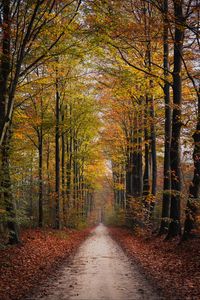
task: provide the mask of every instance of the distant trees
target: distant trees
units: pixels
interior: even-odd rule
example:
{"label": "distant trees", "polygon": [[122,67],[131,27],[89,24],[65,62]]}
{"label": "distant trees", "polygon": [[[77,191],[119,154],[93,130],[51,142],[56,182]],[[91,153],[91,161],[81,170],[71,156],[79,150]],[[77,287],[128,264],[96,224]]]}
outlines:
{"label": "distant trees", "polygon": [[[0,72],[0,84],[1,88],[0,93],[0,144],[3,148],[7,148],[7,145],[11,136],[9,133],[13,115],[15,95],[19,80],[23,80],[31,70],[33,70],[46,56],[48,52],[57,42],[64,33],[60,34],[59,39],[56,37],[50,44],[46,44],[46,48],[43,52],[38,52],[35,46],[36,41],[41,38],[41,33],[51,22],[52,18],[51,14],[55,5],[55,1],[49,1],[45,3],[39,0],[32,3],[21,1],[6,1],[2,0],[0,8],[1,20],[1,32],[2,50]],[[4,203],[10,203],[9,206],[13,206],[11,196],[12,190],[4,192]],[[18,241],[17,234],[13,234],[10,238],[11,243]],[[9,175],[9,153],[7,153],[7,172]],[[5,151],[4,149],[1,154],[2,156],[2,161],[5,161],[4,157]],[[5,182],[4,176],[5,172],[2,172],[2,182]],[[7,184],[7,188],[11,189],[11,183]],[[7,207],[7,212],[10,213],[10,208]],[[43,19],[44,14],[46,14],[46,18]],[[10,176],[7,176],[6,182],[7,181]]]}
{"label": "distant trees", "polygon": [[[155,215],[161,215],[157,225],[160,234],[167,234],[168,239],[180,234],[183,223],[181,218],[183,210],[186,206],[186,213],[184,235],[189,236],[198,223],[199,161],[199,87],[198,69],[196,61],[199,57],[199,1],[166,0],[160,1],[132,0],[122,1],[45,1],[41,0],[29,1],[2,1],[0,6],[1,44],[0,73],[0,127],[1,165],[1,197],[2,217],[7,220],[10,231],[10,242],[17,242],[18,238],[14,198],[17,199],[17,216],[20,220],[19,211],[30,218],[32,224],[42,226],[46,224],[59,228],[66,226],[77,226],[81,221],[85,222],[93,204],[93,194],[98,181],[105,169],[105,159],[112,168],[112,185],[116,208],[124,212],[126,223],[132,226],[150,224]],[[188,188],[183,185],[183,167],[184,153],[188,153],[190,166],[194,161],[194,173],[190,184],[188,202],[182,193]],[[193,158],[190,151],[192,141],[194,145]],[[196,120],[191,120],[189,114],[196,114]],[[24,204],[18,200],[24,198]]]}
{"label": "distant trees", "polygon": [[[84,173],[88,166],[87,156],[82,159],[76,156],[82,151],[81,147],[90,148],[95,131],[90,130],[92,122],[87,132],[87,121],[85,125],[79,121],[87,135],[85,144],[81,138],[81,144],[74,144],[71,149],[65,147],[69,138],[73,143],[78,143],[78,132],[74,133],[78,120],[69,118],[63,119],[70,103],[77,103],[72,105],[72,113],[80,108],[79,101],[88,101],[93,105],[92,99],[88,100],[87,92],[83,90],[75,96],[72,91],[78,89],[74,85],[70,95],[65,92],[72,85],[72,81],[66,80],[68,71],[64,70],[56,76],[57,63],[59,56],[72,52],[65,64],[70,65],[73,60],[74,66],[82,55],[78,35],[75,40],[75,34],[80,25],[77,21],[77,15],[81,2],[75,0],[70,2],[37,0],[32,2],[28,1],[2,1],[0,7],[1,32],[0,37],[2,42],[1,55],[0,78],[0,138],[2,166],[1,171],[1,204],[3,215],[5,207],[5,220],[8,220],[8,226],[10,234],[9,243],[19,242],[16,222],[16,214],[15,205],[12,194],[16,193],[14,183],[18,186],[20,181],[16,174],[12,174],[17,157],[27,155],[31,155],[30,171],[21,165],[21,172],[19,176],[23,178],[21,184],[26,184],[26,188],[22,187],[18,192],[27,194],[27,189],[34,193],[36,181],[38,188],[38,203],[36,213],[37,223],[40,227],[47,222],[46,211],[46,171],[47,171],[48,193],[48,201],[54,195],[52,211],[50,223],[57,227],[63,226],[63,221],[62,203],[61,192],[72,195],[71,186],[67,193],[64,181],[69,174],[65,172],[65,164],[69,164],[64,159],[62,163],[62,180],[63,185],[61,190],[60,169],[61,137],[62,135],[62,158],[66,150],[71,158],[72,166],[76,163],[76,168],[70,170],[70,182],[76,191],[77,202],[82,197],[81,209],[87,211],[85,202],[92,195],[92,188],[85,178]],[[33,217],[35,195],[31,194],[26,201],[26,205],[30,204],[29,216]],[[90,115],[89,119],[97,123],[96,108],[92,109],[85,113],[86,119]],[[54,149],[55,145],[55,166],[56,174],[52,178],[50,162]],[[35,160],[38,160],[38,174],[35,178]],[[64,209],[69,208],[68,214],[72,206],[67,202]],[[52,186],[52,180],[56,181],[55,190]],[[52,141],[52,131],[55,136],[55,144]],[[18,203],[19,208],[24,209],[25,205]],[[78,165],[82,169],[75,175]],[[70,73],[75,79],[78,73]],[[19,155],[18,148],[24,153]],[[27,141],[31,141],[29,150]],[[56,100],[54,107],[51,102]],[[45,167],[43,159],[47,160]],[[55,115],[51,114],[56,108]],[[77,174],[78,182],[74,178]],[[50,72],[50,67],[55,65]],[[66,95],[68,95],[68,99],[66,103]],[[73,207],[76,213],[75,203]],[[70,132],[72,137],[68,137]],[[49,74],[53,71],[52,76]],[[18,213],[17,218],[20,218]]]}
{"label": "distant trees", "polygon": [[[104,1],[100,4],[89,2],[92,13],[88,18],[91,30],[100,44],[106,49],[104,58],[99,58],[102,62],[105,81],[101,77],[99,81],[103,82],[102,91],[109,90],[108,99],[117,106],[122,98],[125,104],[133,98],[137,99],[130,111],[130,122],[121,120],[119,135],[123,132],[124,139],[122,149],[128,149],[129,154],[124,161],[120,163],[126,175],[126,181],[124,181],[124,189],[127,193],[125,202],[126,212],[131,211],[129,215],[133,214],[132,206],[137,202],[137,195],[135,191],[139,188],[141,196],[141,183],[136,181],[136,177],[143,171],[143,196],[140,201],[143,205],[143,211],[149,211],[145,213],[147,220],[152,212],[158,197],[156,180],[158,159],[158,153],[164,155],[163,167],[163,203],[160,233],[168,233],[168,239],[181,233],[180,217],[184,204],[180,204],[183,197],[182,176],[182,166],[181,161],[184,146],[182,140],[181,128],[187,126],[187,132],[192,132],[193,128],[187,125],[192,125],[187,118],[187,106],[194,109],[196,104],[191,97],[198,97],[197,68],[194,60],[198,58],[199,38],[196,33],[199,29],[198,1],[139,1],[134,1],[118,1],[112,2]],[[119,124],[117,109],[113,104],[112,109],[117,129]],[[189,203],[186,211],[187,219],[194,219],[194,210],[189,208]],[[114,89],[123,90],[119,98],[119,93],[113,92],[113,80],[115,84]],[[196,160],[194,176],[197,180],[198,165]],[[160,146],[162,134],[164,139],[164,149]],[[124,106],[119,114],[121,119],[124,113]],[[106,83],[108,75],[112,84]],[[123,87],[118,79],[123,77]],[[144,85],[138,84],[138,77]],[[127,136],[127,123],[130,131]],[[195,151],[197,151],[197,142],[195,142]],[[139,105],[139,122],[137,119]],[[190,188],[194,185],[194,178]],[[193,155],[196,159],[199,155]],[[126,86],[124,81],[129,82]],[[161,101],[163,97],[164,105]],[[112,173],[116,173],[114,168]],[[194,48],[191,52],[190,47]],[[125,122],[125,131],[123,128]]]}

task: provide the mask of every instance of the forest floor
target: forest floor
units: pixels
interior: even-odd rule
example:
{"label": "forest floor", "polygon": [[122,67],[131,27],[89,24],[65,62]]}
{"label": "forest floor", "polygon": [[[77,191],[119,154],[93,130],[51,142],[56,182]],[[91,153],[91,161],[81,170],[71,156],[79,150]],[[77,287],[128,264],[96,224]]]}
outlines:
{"label": "forest floor", "polygon": [[92,234],[84,241],[70,261],[64,263],[58,272],[56,277],[52,279],[50,278],[46,282],[39,286],[35,293],[26,298],[28,300],[132,300],[159,300],[164,299],[147,279],[142,271],[138,267],[136,263],[132,262],[117,243],[109,236],[107,227],[100,223],[92,232]]}
{"label": "forest floor", "polygon": [[[67,229],[62,231],[47,229],[32,229],[23,231],[21,237],[22,243],[16,246],[10,246],[0,250],[0,300],[35,299],[84,299],[96,299],[93,295],[101,295],[101,299],[117,299],[116,294],[124,299],[133,299],[127,295],[134,295],[135,299],[146,299],[195,300],[200,299],[200,239],[195,239],[181,243],[177,240],[165,241],[161,237],[147,236],[136,237],[129,229],[114,227],[108,227],[108,231],[105,227],[98,226],[95,230],[87,229],[80,231]],[[129,258],[129,260],[118,245],[108,236],[107,230],[111,236],[122,248]]]}
{"label": "forest floor", "polygon": [[61,264],[65,260],[73,253],[77,250],[78,246],[88,237],[92,229],[85,229],[80,231],[67,229],[60,231],[48,229],[31,229],[22,231],[21,236],[21,244],[14,246],[10,246],[0,250],[0,299],[2,300],[21,299],[36,287],[40,285],[42,281],[46,279],[50,274],[55,273],[55,271]]}
{"label": "forest floor", "polygon": [[200,299],[200,239],[194,239],[180,243],[180,241],[176,239],[169,241],[165,241],[160,237],[135,237],[130,230],[123,228],[110,227],[109,232],[113,239],[117,241],[130,258],[137,263],[146,274],[152,283],[156,285],[158,289],[160,289],[167,299],[179,300],[188,299],[196,300]]}

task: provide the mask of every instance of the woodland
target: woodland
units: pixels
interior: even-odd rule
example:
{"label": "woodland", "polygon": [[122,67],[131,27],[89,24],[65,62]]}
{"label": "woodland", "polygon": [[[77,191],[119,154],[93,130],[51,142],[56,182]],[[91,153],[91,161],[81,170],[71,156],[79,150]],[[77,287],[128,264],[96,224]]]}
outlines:
{"label": "woodland", "polygon": [[[199,196],[200,178],[200,40],[200,0],[0,0],[0,165],[0,247],[5,251],[13,251],[11,245],[21,245],[25,236],[56,232],[66,232],[76,236],[89,234],[86,228],[102,222],[115,228],[122,227],[137,235],[147,234],[152,243],[167,243],[169,253],[174,239],[180,243],[183,250],[188,240],[195,243],[196,248],[199,252],[200,200]],[[111,233],[123,242],[122,231]]]}

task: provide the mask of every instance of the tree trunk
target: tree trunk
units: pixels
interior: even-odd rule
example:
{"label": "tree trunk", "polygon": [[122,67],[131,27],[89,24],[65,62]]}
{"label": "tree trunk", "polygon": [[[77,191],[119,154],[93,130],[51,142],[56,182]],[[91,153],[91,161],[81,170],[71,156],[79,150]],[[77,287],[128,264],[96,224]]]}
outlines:
{"label": "tree trunk", "polygon": [[74,208],[76,211],[76,217],[78,214],[78,192],[77,194],[78,188],[78,173],[77,150],[78,145],[77,144],[77,138],[75,130],[74,129],[73,138],[73,194],[74,204]]}
{"label": "tree trunk", "polygon": [[56,178],[55,183],[56,205],[56,207],[55,214],[56,212],[55,221],[55,227],[58,229],[60,229],[61,225],[60,220],[60,143],[59,145],[60,139],[59,129],[60,123],[60,97],[58,89],[58,79],[56,79],[56,118],[55,137],[55,143],[56,147],[55,152],[55,174]]}
{"label": "tree trunk", "polygon": [[29,210],[29,214],[30,220],[33,226],[33,197],[34,193],[33,188],[33,159],[31,154],[31,160],[30,175],[30,187],[28,192],[29,192],[30,197],[29,199],[30,203]]}
{"label": "tree trunk", "polygon": [[139,170],[138,165],[138,136],[137,138],[138,132],[138,120],[137,111],[135,111],[134,118],[134,127],[132,141],[132,194],[134,198],[138,197],[138,174]]}
{"label": "tree trunk", "polygon": [[[130,198],[131,194],[131,163],[130,152],[130,148],[128,145],[127,149],[126,160],[126,195],[127,199]],[[130,141],[127,142],[130,143]]]}
{"label": "tree trunk", "polygon": [[[9,244],[15,244],[19,242],[19,238],[14,205],[11,187],[10,169],[9,160],[9,145],[11,137],[11,134],[9,129],[10,125],[10,120],[6,120],[6,118],[8,107],[8,81],[10,70],[11,51],[10,48],[10,33],[11,29],[10,14],[10,0],[2,0],[3,24],[1,28],[2,44],[1,54],[0,75],[0,144],[2,147],[2,177],[3,175],[2,181],[3,193],[6,210],[8,214],[8,220],[7,224],[9,232]],[[7,124],[7,126],[4,125]]]}
{"label": "tree trunk", "polygon": [[[65,182],[65,136],[64,129],[62,131],[61,142],[61,149],[62,157],[61,161],[62,179],[62,195],[63,211],[63,220],[65,224],[66,214],[67,214],[66,207],[66,202],[65,195],[66,197]],[[62,123],[63,129],[64,127],[64,110],[62,113]]]}
{"label": "tree trunk", "polygon": [[8,107],[8,79],[10,71],[10,63],[11,57],[10,59],[11,54],[10,45],[10,33],[11,29],[10,20],[11,16],[10,15],[10,0],[2,0],[3,21],[3,25],[1,26],[2,34],[1,32],[2,38],[1,60],[0,71],[0,145],[4,144],[7,139],[6,134],[7,129],[8,131],[8,126],[5,126],[5,124],[9,124],[10,120],[6,120],[6,118]]}
{"label": "tree trunk", "polygon": [[39,160],[39,214],[38,223],[39,227],[42,227],[43,225],[43,133],[42,128],[40,128],[38,134],[38,142]]}
{"label": "tree trunk", "polygon": [[52,207],[53,207],[52,203],[52,199],[50,193],[51,193],[51,189],[50,174],[50,140],[48,136],[47,145],[46,161],[47,177],[47,193],[49,209],[49,222],[52,226],[53,222],[53,211]]}
{"label": "tree trunk", "polygon": [[72,105],[70,101],[69,104],[67,108],[67,116],[69,120],[69,124],[70,128],[69,133],[67,137],[67,155],[66,174],[66,178],[67,192],[66,194],[67,198],[67,202],[68,208],[72,208],[73,203],[72,202],[72,163],[73,163],[72,156],[73,149],[72,130]]}
{"label": "tree trunk", "polygon": [[139,128],[138,133],[139,137],[138,135],[138,143],[137,160],[137,172],[138,176],[137,181],[137,187],[138,197],[142,197],[143,189],[142,171],[142,155],[143,157],[142,152],[142,138],[141,136],[142,132],[141,128]]}
{"label": "tree trunk", "polygon": [[20,242],[19,237],[18,228],[16,220],[16,216],[14,202],[12,191],[10,173],[10,166],[9,157],[10,147],[9,147],[11,135],[10,137],[10,129],[6,134],[5,139],[2,146],[2,169],[3,173],[2,184],[4,201],[7,213],[8,221],[7,220],[7,225],[9,232],[9,244],[16,244]]}
{"label": "tree trunk", "polygon": [[[152,184],[151,193],[153,196],[153,200],[151,201],[150,208],[150,212],[152,213],[154,209],[155,205],[157,188],[157,161],[156,142],[156,137],[155,118],[155,112],[154,103],[154,99],[153,95],[151,95],[150,100],[150,109],[151,127],[151,150],[152,168]],[[151,81],[150,84],[151,87],[153,85]]]}
{"label": "tree trunk", "polygon": [[70,207],[72,203],[71,202],[71,191],[72,173],[72,144],[71,129],[70,131],[70,135],[67,140],[67,157],[66,172],[66,176],[67,194],[67,200],[68,208]]}
{"label": "tree trunk", "polygon": [[131,206],[132,188],[131,184],[132,178],[132,172],[131,168],[132,162],[131,152],[132,150],[130,144],[130,137],[127,141],[128,146],[127,144],[126,163],[126,204],[125,208],[126,212],[126,220],[127,226],[130,226],[131,220]]}
{"label": "tree trunk", "polygon": [[171,132],[171,114],[170,91],[170,86],[168,81],[169,69],[169,56],[168,33],[168,0],[164,0],[163,3],[164,16],[163,21],[163,41],[164,51],[163,55],[164,77],[166,81],[164,85],[164,90],[165,112],[165,128],[164,161],[164,178],[163,189],[162,212],[162,217],[159,234],[163,234],[167,233],[169,224],[170,208],[170,198],[171,200],[170,193],[171,186],[170,169],[170,154]]}
{"label": "tree trunk", "polygon": [[[155,127],[154,120],[155,122],[154,102],[154,98],[152,93],[153,85],[153,81],[150,77],[148,85],[149,85],[149,90],[146,95],[145,122],[145,132],[146,130],[145,137],[145,174],[146,172],[145,179],[146,183],[144,183],[144,190],[143,194],[147,197],[150,193],[149,178],[150,178],[149,174],[149,170],[150,166],[147,164],[152,163],[151,168],[152,166],[152,182],[151,193],[155,198],[156,194],[157,184],[157,169],[156,146],[156,136]],[[145,11],[144,9],[145,15],[144,21],[145,23],[146,49],[145,65],[149,73],[151,73],[152,63],[151,35],[151,27],[152,9],[152,5],[149,1],[148,4],[144,3]],[[148,210],[149,217],[153,210],[155,203],[155,199],[150,202],[145,200],[146,207]],[[148,134],[148,127],[147,129],[148,119],[150,119],[150,131]],[[151,148],[151,156],[149,151]],[[150,142],[150,145],[146,144]],[[147,158],[148,160],[150,162],[147,162]]]}
{"label": "tree trunk", "polygon": [[144,137],[145,145],[144,162],[144,167],[143,184],[143,190],[144,202],[146,206],[146,198],[149,194],[150,190],[149,175],[149,141],[148,124],[148,108],[149,104],[148,101],[148,97],[146,97],[146,102],[144,120]]}
{"label": "tree trunk", "polygon": [[194,145],[193,157],[194,167],[194,172],[193,179],[189,187],[189,198],[188,198],[186,210],[185,215],[186,215],[184,227],[184,231],[183,238],[185,240],[192,236],[191,235],[192,231],[197,227],[197,215],[199,212],[199,198],[200,176],[200,94],[198,94],[198,116],[196,130],[193,135]]}
{"label": "tree trunk", "polygon": [[175,33],[174,44],[174,59],[173,82],[173,104],[172,127],[172,133],[170,151],[171,178],[171,201],[170,216],[171,220],[170,224],[167,238],[170,238],[180,234],[181,230],[180,221],[180,212],[181,190],[181,174],[180,151],[180,142],[181,124],[182,126],[181,119],[182,93],[182,80],[181,76],[182,62],[183,47],[184,31],[184,21],[182,7],[182,1],[178,0],[174,0]]}

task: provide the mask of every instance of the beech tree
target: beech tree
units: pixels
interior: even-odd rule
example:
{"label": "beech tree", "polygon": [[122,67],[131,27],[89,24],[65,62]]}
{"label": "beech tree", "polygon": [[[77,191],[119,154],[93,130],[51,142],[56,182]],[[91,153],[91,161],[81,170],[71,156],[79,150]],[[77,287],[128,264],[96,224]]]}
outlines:
{"label": "beech tree", "polygon": [[[33,226],[49,225],[59,229],[64,226],[79,227],[92,217],[96,194],[100,186],[112,186],[113,203],[109,197],[109,207],[113,206],[120,220],[132,227],[140,225],[155,229],[171,238],[180,234],[183,223],[183,210],[186,206],[184,237],[190,237],[198,223],[199,165],[199,69],[196,62],[199,56],[199,14],[197,1],[170,0],[156,1],[139,0],[115,1],[78,0],[66,1],[5,1],[1,0],[0,9],[0,37],[2,42],[0,64],[0,135],[1,157],[1,205],[7,218],[11,244],[18,242],[17,223],[15,219],[20,219],[19,210]],[[185,173],[186,154],[189,158],[187,164],[194,170],[192,179],[191,172]],[[104,204],[100,205],[98,200],[98,208],[103,216]],[[189,182],[189,195],[184,193]],[[194,143],[193,158],[190,150]],[[18,204],[16,210],[14,198]],[[30,162],[25,158],[30,155]],[[23,199],[20,203],[20,194]],[[192,119],[192,114],[197,117]]]}
{"label": "beech tree", "polygon": [[[33,71],[39,64],[53,54],[53,49],[58,42],[60,42],[64,35],[64,31],[63,29],[55,34],[52,40],[47,40],[43,39],[43,47],[39,51],[37,43],[42,40],[45,30],[52,28],[56,19],[62,12],[65,16],[69,13],[68,24],[73,20],[80,5],[80,1],[74,1],[67,3],[59,4],[59,9],[55,10],[57,3],[56,1],[48,1],[38,0],[31,3],[28,1],[4,1],[2,0],[0,8],[2,31],[1,29],[2,50],[0,72],[0,145],[4,148],[8,149],[9,139],[11,138],[10,129],[12,118],[16,91],[19,81],[23,81],[29,73]],[[5,153],[6,150],[2,150],[2,156],[5,154],[7,158],[2,157],[4,170],[7,168],[7,172],[2,174],[10,174],[9,173],[9,152]],[[4,192],[4,199],[5,203],[11,203],[7,206],[7,210],[10,214],[10,208],[13,206],[11,196],[11,191]],[[13,243],[18,242],[17,233],[11,235],[10,242]],[[2,182],[8,181],[11,176],[7,175],[7,179],[2,178]],[[11,188],[11,183],[7,183],[7,188]],[[5,161],[7,162],[7,166],[5,166]],[[5,185],[3,182],[4,188],[5,190]],[[67,14],[65,11],[67,9]]]}
{"label": "beech tree", "polygon": [[[114,65],[117,61],[120,66],[119,73],[126,69],[139,72],[142,79],[146,81],[146,94],[143,95],[144,113],[144,139],[145,143],[142,149],[144,156],[144,177],[143,194],[146,199],[146,207],[148,207],[148,202],[154,199],[156,188],[156,180],[157,158],[155,144],[156,137],[155,132],[155,122],[154,99],[157,89],[163,88],[165,122],[164,135],[165,142],[164,149],[164,171],[163,194],[163,207],[160,233],[166,233],[168,230],[168,225],[170,222],[168,237],[172,237],[180,233],[180,214],[181,210],[180,205],[182,196],[181,159],[181,129],[185,116],[182,115],[182,79],[183,75],[185,84],[189,87],[188,79],[194,84],[192,89],[196,90],[190,71],[190,65],[191,61],[187,60],[186,51],[188,44],[184,50],[185,35],[190,29],[192,33],[191,44],[189,35],[187,35],[187,43],[193,46],[199,38],[196,39],[195,14],[197,9],[195,0],[188,3],[181,1],[149,1],[120,1],[113,2],[103,1],[101,6],[96,2],[88,1],[91,9],[87,20],[90,26],[90,31],[94,36],[94,41],[104,48],[107,59],[107,63],[102,58],[102,54],[100,54],[99,60],[105,63],[104,73],[106,67],[112,78],[118,76],[112,69],[111,65]],[[137,184],[132,179],[126,181],[127,196],[131,195]],[[129,175],[134,158],[131,153],[129,140],[128,144],[129,152],[126,170]],[[127,178],[133,178],[138,171],[137,168],[132,171],[134,175],[127,176]],[[173,103],[171,103],[170,92],[170,86],[173,90]],[[163,27],[163,33],[157,31],[159,23]],[[132,122],[136,124],[138,122],[134,119],[135,109],[132,118]],[[132,139],[131,141],[135,146],[136,140]],[[151,202],[150,207],[154,207],[154,201]],[[102,72],[102,66],[98,69]],[[114,56],[118,59],[110,58]],[[162,105],[159,109],[163,109]],[[162,52],[159,52],[159,47]],[[150,190],[150,183],[152,186]]]}
{"label": "beech tree", "polygon": [[164,0],[163,3],[163,59],[164,75],[165,81],[163,89],[164,93],[165,107],[165,139],[164,152],[165,150],[164,159],[164,170],[163,174],[164,178],[163,185],[163,190],[162,213],[162,217],[159,234],[167,233],[169,221],[170,205],[170,194],[171,184],[170,161],[170,154],[171,132],[171,110],[170,87],[170,83],[168,78],[169,76],[169,39],[168,16],[168,0]]}
{"label": "beech tree", "polygon": [[64,37],[64,30],[55,35],[50,41],[45,40],[43,50],[37,51],[37,41],[40,41],[44,31],[51,29],[54,24],[55,19],[62,13],[65,14],[65,9],[70,5],[74,7],[74,14],[75,14],[81,2],[74,1],[60,5],[58,10],[54,10],[57,4],[56,1],[50,1],[36,0],[33,4],[26,1],[19,1],[15,2],[2,0],[1,6],[2,22],[2,45],[3,43],[1,62],[1,102],[0,134],[0,144],[2,144],[5,134],[12,116],[14,104],[14,98],[17,86],[19,80],[23,80],[24,77],[38,66],[43,60],[48,58],[55,45]]}

